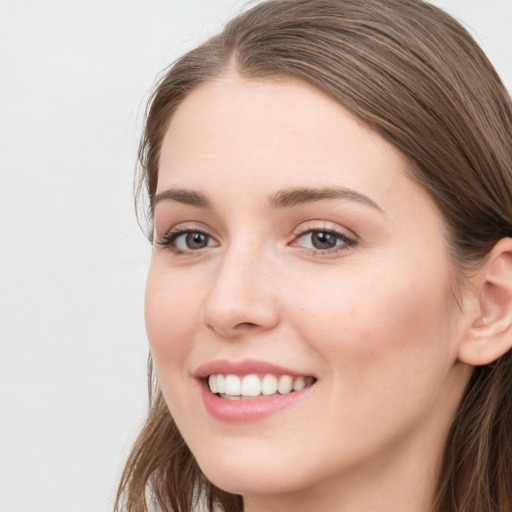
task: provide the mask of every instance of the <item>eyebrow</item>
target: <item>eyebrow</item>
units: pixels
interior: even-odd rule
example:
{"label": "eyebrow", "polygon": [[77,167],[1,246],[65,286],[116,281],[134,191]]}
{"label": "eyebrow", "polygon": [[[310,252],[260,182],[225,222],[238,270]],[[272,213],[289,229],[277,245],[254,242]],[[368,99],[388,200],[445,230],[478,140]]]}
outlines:
{"label": "eyebrow", "polygon": [[[270,196],[269,201],[270,207],[274,209],[289,208],[313,202],[325,200],[341,199],[355,201],[384,213],[382,209],[378,204],[368,197],[352,189],[341,187],[311,188],[304,187],[293,188],[281,190]],[[169,200],[205,209],[211,209],[212,205],[210,201],[204,194],[189,189],[173,188],[157,194],[150,203],[153,210],[158,203],[165,200]]]}
{"label": "eyebrow", "polygon": [[211,209],[211,203],[205,195],[188,189],[184,189],[172,188],[174,189],[169,189],[156,195],[151,202],[151,209],[153,210],[158,203],[164,200],[170,200],[205,209]]}
{"label": "eyebrow", "polygon": [[343,187],[309,188],[300,187],[290,189],[282,190],[270,197],[269,201],[272,208],[288,208],[312,202],[325,200],[340,199],[355,201],[375,209],[382,213],[384,213],[381,207],[370,198],[352,189]]}

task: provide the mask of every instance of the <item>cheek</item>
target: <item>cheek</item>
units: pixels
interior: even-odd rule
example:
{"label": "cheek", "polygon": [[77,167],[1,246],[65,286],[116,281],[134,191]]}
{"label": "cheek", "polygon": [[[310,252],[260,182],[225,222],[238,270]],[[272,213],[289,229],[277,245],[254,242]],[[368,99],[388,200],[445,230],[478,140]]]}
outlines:
{"label": "cheek", "polygon": [[455,351],[450,329],[450,297],[445,280],[438,269],[437,274],[420,273],[402,268],[401,272],[381,266],[372,271],[364,274],[355,271],[346,271],[342,279],[332,280],[337,286],[328,285],[329,280],[306,281],[303,297],[308,297],[307,304],[295,307],[297,312],[306,306],[310,314],[306,317],[297,315],[296,322],[302,322],[303,334],[330,365],[334,379],[340,382],[338,388],[354,394],[366,394],[370,388],[380,394],[379,389],[395,386],[397,393],[409,385],[417,389],[428,388],[427,376],[433,380],[449,370],[455,358]]}
{"label": "cheek", "polygon": [[[146,288],[145,311],[146,329],[157,374],[161,383],[169,378],[168,374],[175,375],[185,373],[184,361],[192,339],[193,329],[198,322],[198,299],[192,292],[182,293],[183,289],[192,290],[193,288],[184,288],[182,284],[170,275],[153,265],[149,271]],[[164,373],[159,370],[164,367],[173,371]]]}
{"label": "cheek", "polygon": [[[337,459],[356,457],[362,453],[371,453],[420,429],[434,418],[441,424],[447,422],[460,398],[461,386],[457,376],[452,373],[455,355],[449,311],[449,295],[446,290],[446,282],[438,273],[435,282],[432,278],[402,274],[400,278],[386,277],[398,274],[386,274],[381,267],[381,272],[364,275],[347,272],[341,286],[331,287],[317,279],[305,284],[309,316],[297,314],[294,319],[296,326],[300,323],[303,337],[325,362],[325,399],[331,420],[318,435],[330,438],[338,432],[341,438],[349,441],[331,447],[333,458],[327,452],[325,456],[335,464]],[[302,307],[297,303],[296,312]]]}
{"label": "cheek", "polygon": [[185,431],[195,432],[194,423],[182,422],[187,419],[190,412],[190,387],[191,377],[186,363],[193,337],[193,326],[197,324],[197,297],[192,293],[181,293],[184,289],[193,290],[193,288],[183,288],[183,284],[164,269],[152,263],[148,276],[146,288],[145,309],[146,328],[155,371],[163,397],[176,422],[181,422],[181,428]]}

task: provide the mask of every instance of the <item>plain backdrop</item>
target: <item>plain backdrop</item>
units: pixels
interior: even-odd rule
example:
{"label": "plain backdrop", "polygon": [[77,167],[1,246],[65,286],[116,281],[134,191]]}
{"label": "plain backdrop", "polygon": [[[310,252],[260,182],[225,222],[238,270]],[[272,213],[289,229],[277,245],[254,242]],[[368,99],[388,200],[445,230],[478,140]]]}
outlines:
{"label": "plain backdrop", "polygon": [[[0,512],[106,512],[112,509],[113,498],[123,462],[146,411],[146,362],[148,351],[143,315],[143,294],[150,249],[136,223],[133,206],[132,178],[145,98],[159,72],[184,51],[216,32],[223,22],[241,10],[248,2],[236,0],[0,0]],[[439,0],[435,2],[469,25],[512,91],[512,0]]]}

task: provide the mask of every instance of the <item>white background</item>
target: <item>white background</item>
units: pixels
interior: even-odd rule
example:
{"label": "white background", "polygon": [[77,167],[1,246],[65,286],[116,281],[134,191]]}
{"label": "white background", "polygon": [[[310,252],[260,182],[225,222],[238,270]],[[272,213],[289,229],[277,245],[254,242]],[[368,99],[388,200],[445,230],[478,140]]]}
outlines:
{"label": "white background", "polygon": [[[177,56],[215,32],[225,20],[238,12],[247,2],[236,0],[0,0],[0,512],[109,512],[122,464],[146,411],[146,360],[148,351],[143,318],[144,283],[150,250],[136,223],[133,209],[132,178],[144,101],[156,75]],[[512,0],[438,0],[434,3],[446,8],[471,27],[512,91]]]}

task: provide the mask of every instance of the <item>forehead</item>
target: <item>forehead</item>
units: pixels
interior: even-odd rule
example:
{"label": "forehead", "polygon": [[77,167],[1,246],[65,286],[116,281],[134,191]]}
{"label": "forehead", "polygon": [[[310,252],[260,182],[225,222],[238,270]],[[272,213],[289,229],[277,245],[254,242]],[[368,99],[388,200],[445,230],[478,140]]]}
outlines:
{"label": "forehead", "polygon": [[271,176],[275,180],[281,179],[279,186],[302,186],[305,179],[318,187],[329,172],[339,179],[350,180],[356,176],[360,181],[366,176],[373,184],[378,177],[381,186],[391,185],[394,175],[375,172],[376,168],[391,167],[398,173],[405,171],[409,163],[401,153],[358,120],[344,107],[315,88],[299,80],[285,79],[269,81],[254,81],[232,74],[204,84],[196,89],[180,104],[173,117],[163,141],[159,165],[159,191],[174,184],[175,180],[184,180],[193,185],[198,185],[214,173],[219,178],[234,180],[252,175],[256,182]]}

